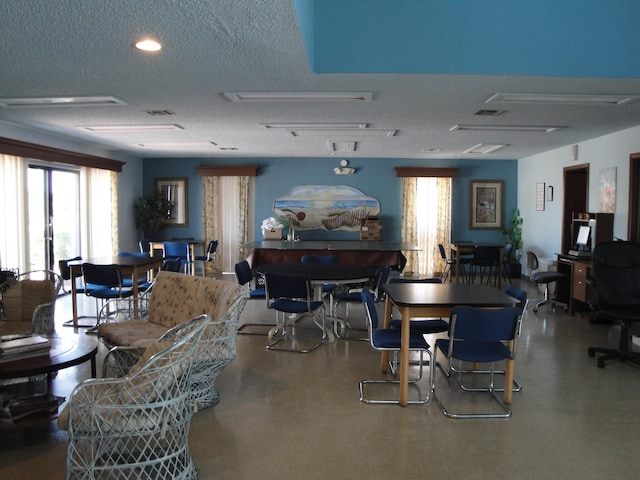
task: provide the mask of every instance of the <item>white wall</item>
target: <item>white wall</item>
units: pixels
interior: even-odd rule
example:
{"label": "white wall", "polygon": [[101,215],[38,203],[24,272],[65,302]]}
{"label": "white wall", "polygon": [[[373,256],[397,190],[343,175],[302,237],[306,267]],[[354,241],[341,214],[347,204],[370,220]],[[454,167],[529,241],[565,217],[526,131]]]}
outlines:
{"label": "white wall", "polygon": [[[601,169],[617,166],[617,182],[616,209],[614,217],[614,237],[627,239],[627,231],[629,192],[629,155],[640,152],[640,126],[625,130],[580,143],[578,147],[578,159],[574,162],[571,158],[571,146],[561,148],[521,159],[518,163],[518,203],[523,219],[523,251],[532,250],[543,258],[552,258],[560,251],[562,230],[563,178],[563,168],[580,164],[589,164],[589,183],[588,200],[589,212],[598,212],[599,198],[599,178]],[[545,211],[536,211],[536,185],[539,181],[554,187],[554,201],[545,203]],[[523,256],[523,266],[527,257]]]}

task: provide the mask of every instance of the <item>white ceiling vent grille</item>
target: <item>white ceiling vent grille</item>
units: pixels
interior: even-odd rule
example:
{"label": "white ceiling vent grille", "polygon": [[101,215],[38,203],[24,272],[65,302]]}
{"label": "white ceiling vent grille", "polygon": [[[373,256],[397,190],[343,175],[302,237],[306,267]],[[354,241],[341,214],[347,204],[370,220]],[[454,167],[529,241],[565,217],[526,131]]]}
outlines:
{"label": "white ceiling vent grille", "polygon": [[0,98],[0,107],[11,108],[40,107],[63,107],[86,106],[104,106],[127,105],[127,102],[112,96],[61,96],[57,97],[28,97]]}
{"label": "white ceiling vent grille", "polygon": [[140,125],[99,125],[77,126],[76,128],[93,132],[129,132],[152,131],[168,131],[183,130],[182,126],[174,124],[152,125],[138,124]]}

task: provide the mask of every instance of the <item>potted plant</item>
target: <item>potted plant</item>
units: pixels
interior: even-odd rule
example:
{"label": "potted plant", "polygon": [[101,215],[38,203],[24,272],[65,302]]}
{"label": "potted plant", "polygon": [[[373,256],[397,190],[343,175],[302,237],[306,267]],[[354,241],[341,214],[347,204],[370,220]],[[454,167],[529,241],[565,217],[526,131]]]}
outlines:
{"label": "potted plant", "polygon": [[521,250],[523,245],[522,240],[522,229],[523,219],[520,215],[519,209],[517,207],[513,214],[509,227],[505,228],[503,232],[505,236],[506,243],[512,245],[512,249],[509,256],[506,260],[505,269],[509,278],[519,278],[521,274],[521,265],[520,261],[522,253]]}
{"label": "potted plant", "polygon": [[134,211],[136,228],[143,230],[145,238],[154,239],[159,236],[159,232],[164,226],[168,217],[169,207],[168,203],[158,191],[153,197],[145,198],[138,198],[134,203]]}

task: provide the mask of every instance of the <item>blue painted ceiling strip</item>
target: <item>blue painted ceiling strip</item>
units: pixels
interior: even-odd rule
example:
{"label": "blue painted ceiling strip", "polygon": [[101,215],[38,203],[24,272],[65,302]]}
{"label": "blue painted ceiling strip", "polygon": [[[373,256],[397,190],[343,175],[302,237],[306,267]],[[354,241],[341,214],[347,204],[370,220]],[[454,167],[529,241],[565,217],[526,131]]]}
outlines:
{"label": "blue painted ceiling strip", "polygon": [[316,0],[294,0],[302,33],[312,70],[316,73],[384,73],[496,75],[613,78],[640,78],[640,0]]}

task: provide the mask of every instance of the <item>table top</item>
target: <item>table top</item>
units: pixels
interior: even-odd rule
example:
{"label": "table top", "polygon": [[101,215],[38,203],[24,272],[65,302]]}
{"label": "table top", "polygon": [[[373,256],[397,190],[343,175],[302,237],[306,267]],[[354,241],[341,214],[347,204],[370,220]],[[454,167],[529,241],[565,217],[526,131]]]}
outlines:
{"label": "table top", "polygon": [[293,242],[277,240],[266,240],[262,241],[255,241],[244,243],[239,247],[250,249],[268,249],[291,250],[359,250],[386,251],[396,251],[400,250],[409,251],[421,251],[420,247],[414,244],[405,242],[356,241],[297,241]]}
{"label": "table top", "polygon": [[395,305],[405,307],[450,307],[458,305],[464,305],[478,307],[502,307],[515,306],[518,300],[492,287],[486,285],[451,283],[440,284],[418,283],[387,283],[383,287],[389,297]]}
{"label": "table top", "polygon": [[0,363],[0,379],[18,378],[50,373],[72,366],[80,364],[96,356],[98,349],[98,341],[97,336],[71,332],[60,334],[55,333],[49,337],[52,343],[49,355],[45,355],[19,359],[10,362]]}
{"label": "table top", "polygon": [[267,272],[272,272],[280,274],[299,275],[306,275],[311,281],[325,281],[328,283],[337,283],[348,280],[369,278],[374,276],[375,272],[375,268],[371,267],[337,263],[313,263],[291,262],[285,262],[283,263],[264,264],[255,268],[256,272],[263,274]]}
{"label": "table top", "polygon": [[107,256],[105,257],[96,257],[75,261],[68,262],[69,267],[75,267],[82,266],[83,263],[89,263],[101,265],[109,265],[114,264],[123,267],[133,267],[154,265],[162,262],[162,259],[158,257],[117,256]]}

